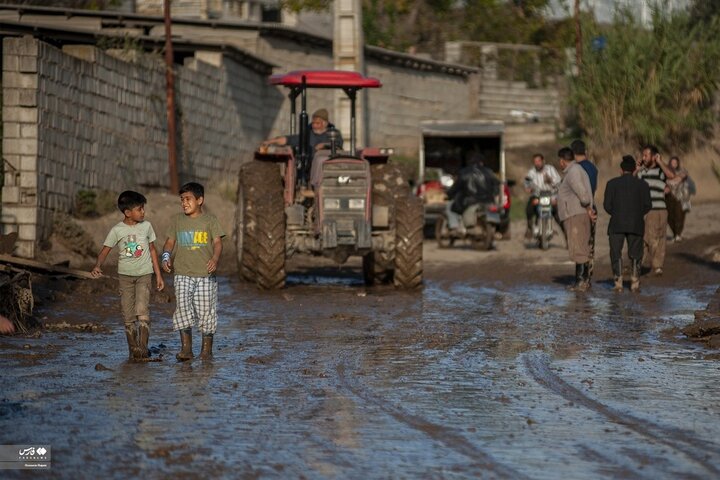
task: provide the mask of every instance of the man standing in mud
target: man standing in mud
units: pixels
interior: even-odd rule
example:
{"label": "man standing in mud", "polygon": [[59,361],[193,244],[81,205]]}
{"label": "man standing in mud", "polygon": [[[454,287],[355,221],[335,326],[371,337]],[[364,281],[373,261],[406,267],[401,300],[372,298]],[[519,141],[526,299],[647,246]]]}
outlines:
{"label": "man standing in mud", "polygon": [[[577,139],[572,142],[570,148],[572,149],[575,160],[583,169],[588,176],[592,193],[593,203],[598,181],[598,169],[588,158],[586,144],[581,140]],[[591,282],[594,268],[595,239],[596,235],[596,221],[592,220],[590,227],[590,258],[588,270],[588,283]],[[597,209],[594,213],[597,214]]]}
{"label": "man standing in mud", "polygon": [[645,216],[652,208],[650,193],[647,183],[633,176],[636,166],[635,159],[630,155],[625,155],[622,160],[621,165],[622,175],[608,181],[605,191],[603,206],[606,212],[611,215],[608,230],[611,263],[614,279],[614,290],[621,293],[623,289],[622,268],[622,252],[624,241],[628,243],[628,255],[632,262],[631,277],[631,291],[635,292],[639,290],[639,277],[643,251],[643,236],[645,229]]}
{"label": "man standing in mud", "polygon": [[665,200],[665,195],[667,188],[666,181],[675,177],[674,173],[667,165],[663,163],[657,147],[653,145],[646,145],[642,151],[642,167],[637,171],[637,176],[648,184],[652,201],[652,208],[645,218],[644,243],[644,253],[643,262],[646,267],[650,267],[653,273],[658,276],[662,275],[665,255],[667,222],[668,215]]}
{"label": "man standing in mud", "polygon": [[591,224],[598,218],[594,209],[592,192],[589,178],[583,169],[574,159],[573,150],[567,147],[559,150],[558,155],[561,167],[564,173],[564,177],[559,187],[558,194],[558,213],[566,234],[570,259],[575,263],[575,281],[572,289],[578,291],[586,291],[590,286],[589,272],[591,256],[591,247],[590,242]]}

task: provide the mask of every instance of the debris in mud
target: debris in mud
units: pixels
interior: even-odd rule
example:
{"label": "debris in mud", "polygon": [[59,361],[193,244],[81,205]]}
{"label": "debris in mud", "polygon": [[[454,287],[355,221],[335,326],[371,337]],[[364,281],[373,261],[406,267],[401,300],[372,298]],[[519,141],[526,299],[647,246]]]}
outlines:
{"label": "debris in mud", "polygon": [[30,273],[10,267],[4,267],[0,272],[0,297],[3,301],[0,305],[0,314],[10,320],[19,332],[25,333],[33,326],[31,317],[34,306],[34,301]]}
{"label": "debris in mud", "polygon": [[105,366],[100,363],[97,363],[94,367],[95,370],[98,371],[113,371],[113,369],[111,369]]}
{"label": "debris in mud", "polygon": [[105,326],[92,323],[70,324],[67,322],[59,322],[61,323],[48,324],[44,324],[45,328],[50,331],[60,331],[71,330],[81,332],[99,333],[98,332],[108,333],[110,330]]}
{"label": "debris in mud", "polygon": [[720,288],[719,288],[705,310],[699,310],[695,312],[695,321],[691,324],[683,328],[681,332],[691,340],[704,343],[708,348],[720,348]]}

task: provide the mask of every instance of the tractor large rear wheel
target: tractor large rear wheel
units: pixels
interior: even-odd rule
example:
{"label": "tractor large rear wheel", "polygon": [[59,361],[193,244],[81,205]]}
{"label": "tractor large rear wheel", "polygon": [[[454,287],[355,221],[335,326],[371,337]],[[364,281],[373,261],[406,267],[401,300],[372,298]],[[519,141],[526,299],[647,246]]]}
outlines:
{"label": "tractor large rear wheel", "polygon": [[409,195],[403,198],[398,198],[396,202],[396,215],[395,219],[396,231],[396,240],[394,260],[394,273],[393,280],[396,287],[407,289],[417,288],[422,284],[423,262],[423,243],[424,213],[423,204],[420,198]]}
{"label": "tractor large rear wheel", "polygon": [[257,206],[256,229],[257,251],[255,268],[256,280],[257,285],[260,289],[267,290],[279,289],[285,286],[286,273],[285,269],[286,251],[286,227],[284,207],[284,201],[282,195],[275,195],[262,198]]}
{"label": "tractor large rear wheel", "polygon": [[[388,208],[389,229],[395,229],[396,205],[396,199],[407,197],[411,194],[409,185],[404,179],[401,170],[393,164],[372,164],[371,168],[372,188],[372,205],[377,206],[383,206]],[[389,283],[393,280],[394,262],[394,254],[390,252],[373,252],[363,256],[363,272],[365,283],[369,285],[385,283]]]}
{"label": "tractor large rear wheel", "polygon": [[[246,281],[257,283],[260,288],[269,288],[264,286],[269,284],[266,263],[260,264],[259,257],[261,250],[258,243],[258,223],[260,206],[270,202],[277,209],[279,204],[284,228],[284,218],[283,187],[278,164],[253,160],[245,164],[241,169],[239,181],[235,228],[238,266],[240,274]],[[284,266],[284,240],[282,257]],[[271,206],[264,206],[264,210],[269,210]],[[264,225],[266,233],[268,227]]]}

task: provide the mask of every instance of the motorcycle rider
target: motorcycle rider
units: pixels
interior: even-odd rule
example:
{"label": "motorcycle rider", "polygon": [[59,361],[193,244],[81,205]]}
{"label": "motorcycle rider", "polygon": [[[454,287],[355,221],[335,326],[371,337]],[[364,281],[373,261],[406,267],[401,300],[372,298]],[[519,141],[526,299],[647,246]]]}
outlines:
{"label": "motorcycle rider", "polygon": [[448,227],[451,233],[455,232],[456,234],[464,229],[462,222],[462,215],[468,208],[476,208],[479,204],[495,202],[495,198],[499,193],[500,182],[493,172],[485,166],[483,156],[478,153],[472,153],[467,159],[465,167],[461,169],[456,180],[447,193],[449,200],[446,209],[448,221]]}
{"label": "motorcycle rider", "polygon": [[526,235],[526,239],[531,240],[533,237],[533,228],[537,211],[536,207],[539,200],[540,191],[550,191],[553,193],[551,201],[552,203],[552,213],[556,222],[561,226],[557,211],[557,191],[562,179],[554,166],[545,163],[544,155],[537,153],[533,155],[533,166],[528,172],[525,178],[524,184],[526,192],[530,194],[526,207],[527,228]]}

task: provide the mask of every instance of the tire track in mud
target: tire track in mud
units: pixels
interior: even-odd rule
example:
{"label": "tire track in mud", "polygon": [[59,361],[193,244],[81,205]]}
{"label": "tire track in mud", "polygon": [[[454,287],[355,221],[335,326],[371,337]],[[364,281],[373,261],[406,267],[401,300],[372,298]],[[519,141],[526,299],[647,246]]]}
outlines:
{"label": "tire track in mud", "polygon": [[[680,429],[662,426],[626,413],[623,413],[589,397],[577,388],[571,385],[550,370],[547,354],[530,353],[523,356],[523,362],[527,371],[536,382],[547,389],[571,402],[578,404],[603,416],[610,421],[631,430],[640,435],[671,448],[683,454],[710,472],[720,477],[720,470],[704,452],[709,451],[707,442],[691,436],[686,432]],[[712,453],[719,453],[714,449]]]}
{"label": "tire track in mud", "polygon": [[376,407],[396,420],[426,435],[432,439],[441,443],[452,450],[472,460],[474,466],[481,470],[481,474],[489,474],[501,478],[524,479],[529,478],[514,469],[495,460],[491,455],[477,447],[461,434],[453,429],[430,421],[405,411],[400,407],[392,405],[384,399],[373,394],[367,389],[348,380],[344,364],[338,364],[336,368],[340,384],[354,395],[367,403]]}

